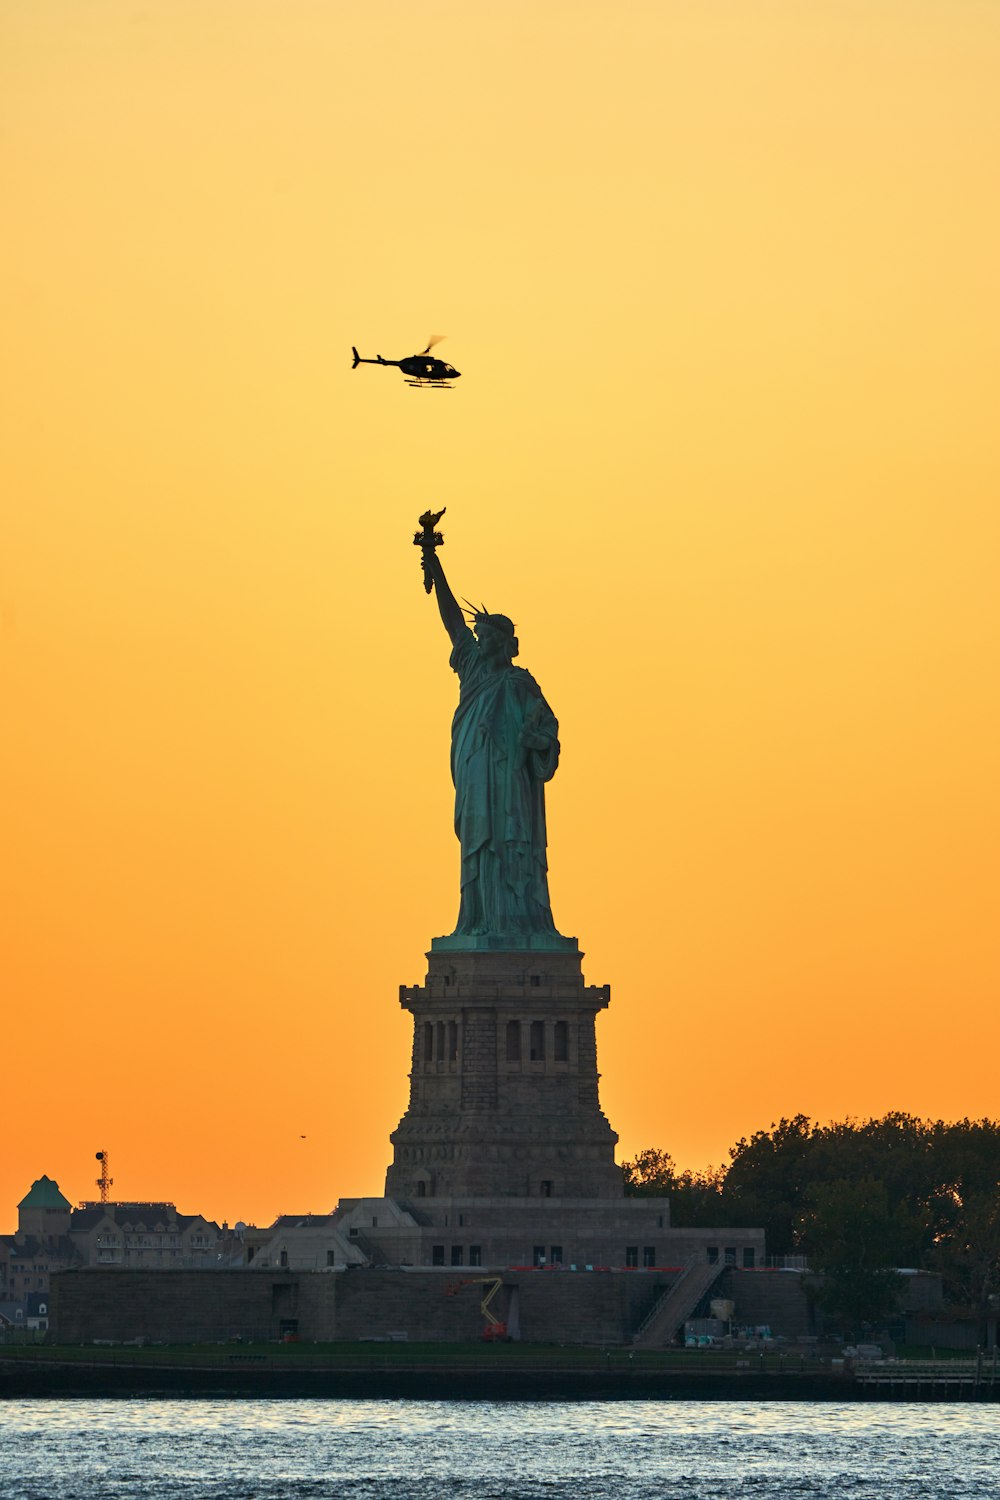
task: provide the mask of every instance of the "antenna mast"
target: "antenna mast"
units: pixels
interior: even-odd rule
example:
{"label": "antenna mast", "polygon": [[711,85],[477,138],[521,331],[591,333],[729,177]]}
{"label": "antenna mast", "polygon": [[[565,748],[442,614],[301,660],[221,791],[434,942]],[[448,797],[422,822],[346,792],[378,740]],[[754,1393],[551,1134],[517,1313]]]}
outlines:
{"label": "antenna mast", "polygon": [[109,1200],[109,1189],[113,1184],[113,1180],[109,1175],[109,1160],[107,1151],[97,1151],[95,1159],[102,1164],[100,1178],[96,1179],[96,1184],[100,1189],[100,1200],[102,1204],[107,1204]]}

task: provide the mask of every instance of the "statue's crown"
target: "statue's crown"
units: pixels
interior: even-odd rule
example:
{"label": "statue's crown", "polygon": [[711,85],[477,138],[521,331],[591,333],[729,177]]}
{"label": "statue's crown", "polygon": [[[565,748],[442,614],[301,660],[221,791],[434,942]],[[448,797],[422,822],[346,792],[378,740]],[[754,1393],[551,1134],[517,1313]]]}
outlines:
{"label": "statue's crown", "polygon": [[508,637],[512,646],[512,655],[517,655],[519,649],[514,622],[506,615],[489,612],[484,603],[479,609],[472,605],[466,599],[464,611],[468,616],[477,629],[483,626],[487,626],[496,630]]}

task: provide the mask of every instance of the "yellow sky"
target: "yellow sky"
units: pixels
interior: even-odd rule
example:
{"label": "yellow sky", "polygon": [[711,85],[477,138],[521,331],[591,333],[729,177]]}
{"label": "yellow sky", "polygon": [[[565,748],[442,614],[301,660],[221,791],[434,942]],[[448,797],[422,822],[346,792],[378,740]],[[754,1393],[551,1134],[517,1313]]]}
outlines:
{"label": "yellow sky", "polygon": [[[409,1038],[396,987],[421,979],[429,937],[452,929],[458,904],[447,742],[457,684],[410,538],[421,510],[446,504],[444,561],[456,590],[513,615],[522,655],[562,721],[563,763],[549,791],[551,889],[557,924],[580,938],[588,980],[613,986],[599,1034],[603,1103],[627,1155],[655,1143],[694,1167],[782,1113],[997,1115],[998,679],[999,9],[984,0],[665,0],[646,4],[377,0],[36,0],[0,5],[2,384],[0,388],[3,865],[0,899],[6,1148],[0,1155],[0,1227],[42,1171],[75,1199],[91,1195],[95,1149],[108,1149],[119,1194],[257,1222],[381,1187],[391,1130],[405,1105]],[[350,347],[399,358],[435,333],[463,376],[451,393],[408,390],[395,370],[350,366]]]}

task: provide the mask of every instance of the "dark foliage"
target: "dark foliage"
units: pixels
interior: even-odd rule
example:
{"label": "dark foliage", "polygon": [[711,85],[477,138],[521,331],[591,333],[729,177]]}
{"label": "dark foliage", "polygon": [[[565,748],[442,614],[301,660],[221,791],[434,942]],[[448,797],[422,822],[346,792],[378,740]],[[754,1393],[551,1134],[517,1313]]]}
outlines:
{"label": "dark foliage", "polygon": [[729,1166],[704,1172],[678,1171],[669,1153],[651,1147],[623,1165],[626,1193],[669,1195],[673,1222],[679,1227],[714,1227],[728,1223],[764,1227],[769,1254],[803,1253],[826,1278],[826,1297],[848,1323],[876,1321],[881,1307],[892,1305],[894,1267],[909,1266],[941,1272],[950,1301],[983,1312],[1000,1293],[1000,1121],[925,1121],[897,1111],[877,1119],[816,1124],[803,1114],[780,1121],[731,1147]]}

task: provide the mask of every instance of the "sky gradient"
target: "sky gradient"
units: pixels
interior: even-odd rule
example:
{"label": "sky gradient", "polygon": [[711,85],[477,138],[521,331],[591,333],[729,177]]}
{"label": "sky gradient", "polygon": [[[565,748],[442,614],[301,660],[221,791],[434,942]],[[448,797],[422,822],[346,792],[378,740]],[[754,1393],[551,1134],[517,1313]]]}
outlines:
{"label": "sky gradient", "polygon": [[[117,1195],[258,1223],[382,1189],[390,1132],[405,1107],[410,1034],[396,991],[422,979],[429,938],[453,928],[459,894],[447,745],[457,683],[411,539],[420,511],[447,506],[443,560],[454,589],[516,620],[522,655],[562,723],[563,763],[548,793],[551,889],[557,926],[580,939],[588,981],[613,986],[598,1032],[603,1104],[626,1154],[658,1144],[685,1167],[721,1161],[732,1141],[782,1115],[998,1115],[1000,649],[997,387],[1000,373],[1000,8],[983,0],[668,0],[620,5],[606,0],[97,0],[0,4],[2,155],[0,438],[3,845],[0,894],[6,1143],[0,1158],[0,1230],[14,1227],[16,1202],[44,1171],[74,1200],[94,1196],[95,1150],[109,1150]],[[350,365],[350,348],[400,358],[435,334],[463,377],[451,392],[408,390],[397,371]]]}

